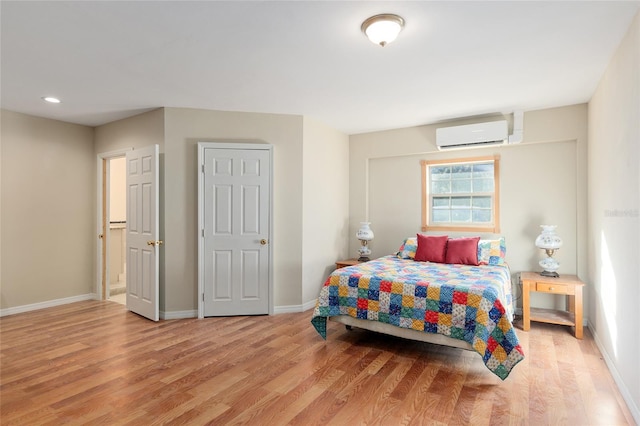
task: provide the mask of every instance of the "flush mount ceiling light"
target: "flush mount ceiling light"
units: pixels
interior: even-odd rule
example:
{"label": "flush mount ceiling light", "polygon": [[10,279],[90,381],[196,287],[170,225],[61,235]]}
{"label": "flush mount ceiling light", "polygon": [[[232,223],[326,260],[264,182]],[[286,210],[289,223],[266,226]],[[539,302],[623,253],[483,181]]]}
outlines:
{"label": "flush mount ceiling light", "polygon": [[392,14],[379,14],[366,19],[362,24],[361,29],[366,36],[374,43],[383,47],[394,40],[395,40],[398,35],[404,26],[404,19],[398,15]]}
{"label": "flush mount ceiling light", "polygon": [[49,103],[54,103],[56,104],[61,103],[60,99],[54,97],[48,96],[44,97],[42,97],[43,100]]}

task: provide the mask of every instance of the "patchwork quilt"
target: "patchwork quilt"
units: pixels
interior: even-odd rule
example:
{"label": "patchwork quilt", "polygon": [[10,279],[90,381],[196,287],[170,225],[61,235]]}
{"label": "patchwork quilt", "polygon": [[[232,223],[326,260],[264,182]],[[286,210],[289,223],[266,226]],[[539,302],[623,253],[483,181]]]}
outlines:
{"label": "patchwork quilt", "polygon": [[426,333],[437,333],[468,342],[482,357],[487,368],[503,380],[507,377],[514,366],[525,357],[512,324],[513,314],[510,274],[507,265],[487,265],[475,266],[432,263],[387,256],[369,262],[336,270],[326,281],[321,290],[311,321],[318,333],[326,340],[326,326],[328,316],[347,315],[355,318],[381,322]]}

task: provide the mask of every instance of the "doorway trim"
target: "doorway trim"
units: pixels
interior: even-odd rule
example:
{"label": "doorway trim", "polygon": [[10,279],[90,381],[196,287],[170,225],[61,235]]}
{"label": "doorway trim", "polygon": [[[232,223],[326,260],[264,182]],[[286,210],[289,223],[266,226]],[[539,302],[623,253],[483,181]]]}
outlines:
{"label": "doorway trim", "polygon": [[262,143],[239,143],[217,142],[197,142],[197,161],[198,185],[197,189],[198,211],[198,227],[196,231],[198,238],[198,289],[197,296],[198,318],[204,318],[204,238],[203,234],[204,226],[204,169],[205,149],[225,149],[248,150],[263,150],[269,152],[269,162],[270,166],[269,183],[269,227],[268,231],[269,239],[268,249],[269,257],[268,267],[269,271],[268,276],[268,286],[269,290],[268,303],[268,311],[269,315],[274,315],[273,268],[273,243],[275,240],[273,236],[273,223],[274,219],[273,210],[274,205],[273,184],[273,177],[274,173],[273,164],[273,145]]}
{"label": "doorway trim", "polygon": [[97,154],[97,178],[96,195],[97,203],[96,238],[97,242],[96,259],[96,280],[95,287],[97,300],[107,300],[106,291],[108,287],[108,283],[102,281],[107,279],[108,275],[105,270],[110,261],[108,250],[104,250],[105,247],[109,247],[110,241],[109,233],[106,228],[108,224],[109,214],[109,197],[105,197],[109,192],[110,171],[107,165],[109,160],[126,156],[126,153],[133,150],[133,148],[124,148],[126,149],[116,150]]}

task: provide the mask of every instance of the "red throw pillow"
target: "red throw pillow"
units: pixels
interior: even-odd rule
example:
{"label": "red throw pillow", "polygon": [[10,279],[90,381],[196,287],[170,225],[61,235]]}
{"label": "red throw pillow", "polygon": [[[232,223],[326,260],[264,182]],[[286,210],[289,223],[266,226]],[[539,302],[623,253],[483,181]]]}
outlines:
{"label": "red throw pillow", "polygon": [[447,247],[448,236],[429,236],[421,234],[417,234],[417,248],[415,256],[415,261],[427,261],[431,262],[444,263]]}
{"label": "red throw pillow", "polygon": [[446,263],[451,264],[463,264],[478,266],[478,257],[477,253],[480,237],[470,237],[468,238],[463,238],[449,239],[447,243],[446,259]]}

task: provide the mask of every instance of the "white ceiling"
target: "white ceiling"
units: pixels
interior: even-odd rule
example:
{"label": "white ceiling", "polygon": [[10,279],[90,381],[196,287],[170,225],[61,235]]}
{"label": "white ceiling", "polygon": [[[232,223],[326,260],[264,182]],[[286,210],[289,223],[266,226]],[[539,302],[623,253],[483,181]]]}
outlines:
{"label": "white ceiling", "polygon": [[[433,123],[459,117],[569,105],[588,101],[640,6],[640,1],[503,2],[499,1],[406,1],[382,2],[356,1],[246,1],[30,2],[1,1],[1,107],[6,109],[91,126],[99,125],[161,106],[307,115],[348,134]],[[396,41],[382,49],[367,40],[360,30],[361,21],[377,13],[397,13],[406,20],[405,28]],[[60,105],[47,104],[40,99],[48,94],[63,99]]]}

